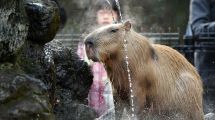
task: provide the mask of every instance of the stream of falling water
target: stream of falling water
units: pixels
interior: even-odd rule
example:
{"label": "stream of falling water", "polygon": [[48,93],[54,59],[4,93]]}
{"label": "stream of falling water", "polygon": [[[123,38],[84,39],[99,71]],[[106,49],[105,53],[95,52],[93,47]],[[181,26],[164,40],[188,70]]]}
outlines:
{"label": "stream of falling water", "polygon": [[[132,82],[130,69],[129,67],[128,54],[128,50],[127,45],[128,41],[127,40],[125,36],[124,40],[124,44],[125,58],[127,72],[129,84],[130,92],[130,98],[131,112],[131,118],[129,119],[134,120],[136,119],[135,114],[134,103],[134,99],[133,86]],[[122,17],[120,5],[118,0],[115,0],[117,6],[119,11],[119,15],[120,19],[119,19],[121,23],[123,22],[123,18]]]}
{"label": "stream of falling water", "polygon": [[[128,55],[127,51],[128,53],[127,45],[128,41],[127,43],[126,37],[124,40],[124,44],[125,60],[126,66],[128,78],[130,91],[130,97],[131,113],[131,118],[128,119],[135,120],[136,120],[134,105],[134,99],[133,86],[132,82],[130,69],[129,66]],[[119,11],[119,22],[123,23],[121,22],[123,22],[123,18],[122,17],[120,5],[118,0],[115,0],[117,6]],[[113,5],[111,5],[109,0],[106,0],[111,7]],[[115,21],[114,18],[113,16],[113,21]]]}
{"label": "stream of falling water", "polygon": [[117,6],[119,11],[120,22],[123,22],[121,11],[120,5],[118,0],[115,0]]}
{"label": "stream of falling water", "polygon": [[126,65],[128,77],[130,92],[130,97],[131,111],[131,120],[135,120],[135,116],[134,103],[134,99],[133,86],[131,76],[129,65],[128,57],[128,53],[126,52],[128,52],[127,45],[127,41],[125,37],[124,42],[125,59]]}

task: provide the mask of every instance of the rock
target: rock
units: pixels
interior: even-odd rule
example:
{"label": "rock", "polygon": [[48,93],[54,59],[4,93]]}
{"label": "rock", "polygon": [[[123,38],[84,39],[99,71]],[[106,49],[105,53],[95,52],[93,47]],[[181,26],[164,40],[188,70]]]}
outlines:
{"label": "rock", "polygon": [[[70,109],[75,112],[79,110],[70,105],[71,109],[67,104],[83,104],[87,105],[87,99],[90,87],[93,81],[93,77],[90,68],[87,63],[79,59],[79,58],[73,49],[65,48],[61,43],[54,41],[48,43],[44,45],[37,44],[28,40],[23,48],[23,51],[20,58],[19,64],[23,70],[28,74],[38,79],[41,79],[46,85],[49,92],[50,103],[53,105],[55,113],[56,117],[60,116],[64,117],[60,119],[66,119],[66,113],[62,113],[60,109]],[[90,114],[90,116],[96,116],[89,111],[94,111],[90,108],[86,108],[87,112],[79,114]],[[60,105],[56,102],[60,100]],[[54,105],[57,104],[56,107]]]}
{"label": "rock", "polygon": [[53,120],[54,116],[52,110],[52,108],[48,100],[46,87],[42,81],[38,79],[33,78],[25,74],[17,72],[12,69],[7,69],[9,70],[1,70],[0,73],[0,110],[1,108],[0,115],[0,119],[6,120],[9,119],[17,119],[28,120],[33,118],[36,119]]}
{"label": "rock", "polygon": [[23,120],[36,119],[53,120],[54,118],[52,107],[49,101],[48,96],[47,88],[45,84],[40,80],[33,77],[29,75],[25,74],[25,72],[21,70],[17,62],[20,56],[19,52],[21,51],[27,37],[28,28],[28,24],[27,17],[25,13],[24,4],[24,0],[13,1],[15,0],[2,0],[0,6],[0,18],[1,16],[0,23],[0,63],[0,120],[22,119]]}
{"label": "rock", "polygon": [[55,36],[59,28],[60,22],[60,16],[59,9],[57,5],[54,1],[48,0],[26,0],[25,5],[25,7],[29,22],[29,29],[27,37],[27,39],[35,42],[38,44],[44,44],[52,40]]}
{"label": "rock", "polygon": [[[31,119],[52,120],[56,118],[65,120],[70,119],[74,120],[91,119],[95,119],[95,112],[87,106],[87,98],[90,87],[91,86],[93,77],[89,66],[84,61],[80,61],[74,50],[63,47],[62,45],[55,42],[46,43],[52,40],[59,28],[59,12],[58,7],[54,1],[46,0],[20,0],[16,1],[8,0],[10,1],[2,0],[0,6],[0,15],[3,19],[0,19],[1,26],[0,27],[0,38],[0,110],[0,120],[7,120],[16,119],[27,120]],[[24,13],[26,9],[27,15]],[[55,114],[52,114],[54,110]]]}
{"label": "rock", "polygon": [[16,57],[19,50],[25,42],[28,29],[28,24],[26,15],[25,10],[23,7],[23,0],[4,0],[0,2],[1,3],[0,8],[0,19],[1,17],[0,24],[0,62],[7,61],[14,61],[15,57]]}
{"label": "rock", "polygon": [[53,41],[47,44],[46,44],[44,50],[45,48],[46,54],[50,54],[49,58],[53,59],[54,65],[55,65],[56,73],[57,84],[61,86],[66,89],[70,89],[70,90],[72,97],[71,99],[74,100],[85,101],[88,96],[88,93],[93,81],[93,77],[89,65],[88,67],[87,63],[82,60],[80,60],[74,49],[70,49],[63,46],[60,42]]}
{"label": "rock", "polygon": [[73,101],[72,101],[65,103],[66,102],[59,103],[61,104],[56,105],[55,110],[58,110],[56,111],[55,111],[56,119],[59,120],[94,120],[96,115],[96,112],[92,110],[92,109],[87,106],[83,104],[81,104],[77,102],[77,103]]}
{"label": "rock", "polygon": [[88,103],[87,99],[90,87],[91,86],[93,81],[93,77],[90,68],[87,64],[87,63],[79,59],[79,58],[73,49],[71,49],[64,47],[61,43],[54,41],[51,42],[45,45],[45,51],[51,55],[49,58],[52,58],[55,66],[56,72],[56,89],[55,93],[57,101],[56,105],[54,108],[56,119],[63,120],[76,120],[95,119],[96,115],[95,111],[94,111],[86,105]]}

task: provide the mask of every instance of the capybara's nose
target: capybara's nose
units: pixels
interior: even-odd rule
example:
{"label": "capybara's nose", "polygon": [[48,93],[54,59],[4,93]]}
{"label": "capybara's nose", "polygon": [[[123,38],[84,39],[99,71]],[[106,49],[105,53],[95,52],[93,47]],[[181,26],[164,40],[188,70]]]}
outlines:
{"label": "capybara's nose", "polygon": [[85,46],[89,48],[92,48],[94,45],[94,39],[90,37],[86,39],[85,40]]}

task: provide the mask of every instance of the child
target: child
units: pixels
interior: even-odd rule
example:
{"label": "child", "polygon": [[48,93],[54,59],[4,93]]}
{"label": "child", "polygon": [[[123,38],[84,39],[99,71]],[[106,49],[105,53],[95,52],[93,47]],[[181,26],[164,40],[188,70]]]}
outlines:
{"label": "child", "polygon": [[[92,107],[97,113],[98,117],[105,113],[109,111],[109,110],[114,111],[114,108],[113,95],[110,81],[108,79],[107,74],[104,68],[103,64],[102,64],[98,62],[94,62],[87,60],[87,57],[85,51],[85,47],[82,41],[81,43],[79,43],[77,54],[78,54],[80,58],[85,60],[89,63],[92,68],[92,71],[94,76],[93,83],[89,92],[89,100],[88,98],[89,106]],[[115,1],[108,0],[110,1],[102,0],[100,0],[96,2],[96,8],[95,6],[96,14],[96,21],[98,26],[102,26],[110,24],[112,24],[118,20],[119,18],[119,12],[115,2]]]}

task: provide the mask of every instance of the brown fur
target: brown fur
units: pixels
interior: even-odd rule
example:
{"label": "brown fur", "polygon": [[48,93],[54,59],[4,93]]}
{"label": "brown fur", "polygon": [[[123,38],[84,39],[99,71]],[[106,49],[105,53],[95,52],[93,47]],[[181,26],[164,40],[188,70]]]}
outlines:
{"label": "brown fur", "polygon": [[[125,38],[128,42],[128,52],[129,66],[131,73],[133,88],[135,95],[135,104],[138,114],[143,114],[142,118],[146,118],[146,115],[158,115],[160,119],[166,119],[173,115],[177,115],[181,117],[172,119],[195,120],[203,120],[202,101],[202,83],[200,77],[193,66],[179,53],[175,50],[169,47],[162,45],[157,45],[149,43],[148,39],[142,36],[131,29],[130,28],[130,24],[131,23],[127,22],[123,24],[119,24],[111,25],[98,29],[87,36],[85,41],[86,45],[86,51],[89,58],[103,62],[105,66],[111,81],[119,96],[122,101],[126,101],[129,97],[129,89],[126,65],[124,60],[125,56],[124,47],[123,48]],[[161,114],[168,117],[164,118]],[[91,45],[87,44],[90,43]]]}

